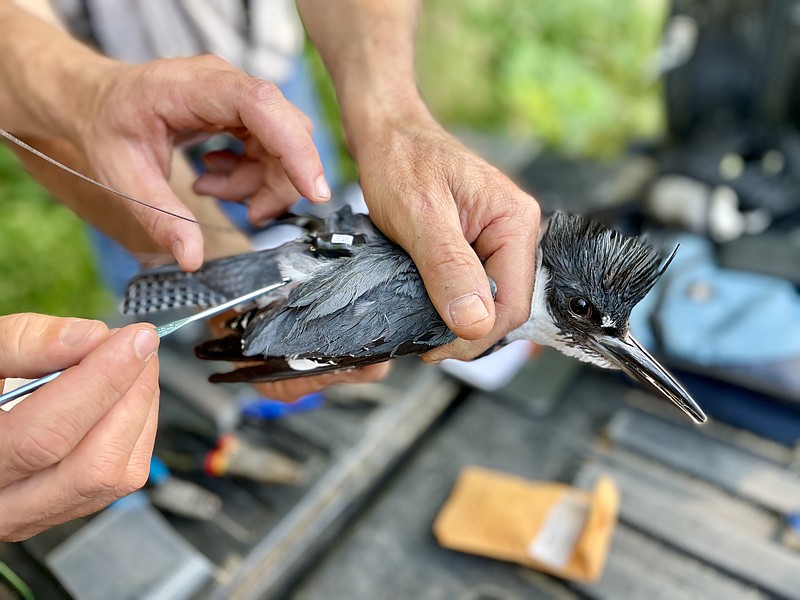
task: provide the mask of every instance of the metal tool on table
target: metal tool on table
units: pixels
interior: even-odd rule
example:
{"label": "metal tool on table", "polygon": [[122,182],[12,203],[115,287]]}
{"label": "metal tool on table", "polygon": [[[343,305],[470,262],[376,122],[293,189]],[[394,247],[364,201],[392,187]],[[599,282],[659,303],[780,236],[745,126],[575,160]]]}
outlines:
{"label": "metal tool on table", "polygon": [[[291,277],[284,277],[281,282],[264,287],[248,293],[184,318],[159,326],[155,328],[157,335],[162,338],[174,332],[188,324],[219,314],[246,302],[250,301],[286,285],[291,282]],[[29,394],[35,391],[47,383],[57,378],[64,370],[54,372],[25,384],[0,396],[0,406]]]}

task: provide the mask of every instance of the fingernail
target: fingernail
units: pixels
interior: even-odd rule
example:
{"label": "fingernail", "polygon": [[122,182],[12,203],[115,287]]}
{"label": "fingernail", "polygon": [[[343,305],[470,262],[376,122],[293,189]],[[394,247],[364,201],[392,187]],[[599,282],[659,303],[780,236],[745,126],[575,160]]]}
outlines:
{"label": "fingernail", "polygon": [[64,328],[61,333],[60,339],[63,346],[72,347],[78,347],[82,345],[87,341],[94,331],[99,329],[99,322],[88,320],[76,319]]}
{"label": "fingernail", "polygon": [[457,326],[468,326],[483,320],[490,315],[480,296],[476,293],[469,293],[454,300],[449,304],[448,309],[451,320]]}
{"label": "fingernail", "polygon": [[149,329],[142,329],[135,334],[134,345],[135,351],[138,357],[143,360],[149,360],[155,352],[158,346],[158,338],[154,331]]}
{"label": "fingernail", "polygon": [[175,258],[179,264],[182,260],[184,255],[184,248],[183,244],[181,240],[176,240],[172,245],[172,253]]}
{"label": "fingernail", "polygon": [[235,156],[217,153],[208,153],[203,158],[203,164],[210,170],[223,170],[228,171],[234,169],[237,165],[237,160]]}
{"label": "fingernail", "polygon": [[329,200],[332,194],[324,175],[320,175],[315,182],[314,191],[316,200]]}

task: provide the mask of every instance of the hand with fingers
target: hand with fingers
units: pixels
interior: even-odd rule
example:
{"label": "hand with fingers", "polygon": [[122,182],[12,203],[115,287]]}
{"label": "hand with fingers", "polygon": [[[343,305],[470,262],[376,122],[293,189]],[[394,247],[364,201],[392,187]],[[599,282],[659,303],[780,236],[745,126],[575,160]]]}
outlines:
{"label": "hand with fingers", "polygon": [[65,319],[33,314],[0,316],[0,382],[9,377],[33,378],[57,369],[67,369],[59,378],[38,390],[8,412],[0,411],[0,541],[19,541],[57,524],[94,512],[141,487],[147,480],[157,423],[159,393],[158,384],[157,337],[151,326],[144,324],[133,325],[111,332],[101,322],[77,319]]}
{"label": "hand with fingers", "polygon": [[[423,358],[434,362],[447,358],[472,359],[489,349],[507,333],[526,321],[530,312],[540,211],[534,199],[515,186],[507,177],[466,148],[423,112],[418,118],[389,124],[379,133],[364,134],[358,157],[362,184],[372,220],[390,237],[409,253],[420,272],[431,300],[448,327],[460,339],[425,354]],[[487,275],[497,284],[496,297],[492,297]],[[381,144],[370,140],[385,140]]]}
{"label": "hand with fingers", "polygon": [[215,55],[157,60],[133,66],[100,55],[56,27],[36,17],[9,0],[0,1],[0,127],[30,140],[60,138],[75,148],[100,182],[174,216],[131,202],[125,203],[150,237],[173,255],[184,270],[196,270],[203,261],[203,236],[189,209],[168,186],[173,149],[183,141],[224,132],[244,140],[242,154],[218,153],[208,157],[208,172],[195,183],[196,192],[236,201],[249,200],[251,221],[258,222],[283,211],[302,196],[314,202],[325,202],[332,196],[311,133],[311,121],[285,98],[274,83],[250,76]]}
{"label": "hand with fingers", "polygon": [[[217,152],[206,156],[207,172],[196,181],[194,188],[197,193],[234,201],[247,201],[254,224],[282,213],[302,196],[317,202],[326,202],[331,196],[318,153],[311,136],[311,121],[287,100],[273,83],[248,76],[214,55],[156,61],[137,66],[114,64],[104,76],[91,102],[95,107],[91,121],[85,123],[79,137],[84,152],[102,181],[133,196],[186,217],[193,217],[168,186],[172,148],[183,139],[204,134],[226,132],[243,140],[243,153]],[[194,270],[203,262],[202,235],[196,224],[167,217],[146,207],[131,205],[131,209],[153,239],[170,251],[184,270]]]}
{"label": "hand with fingers", "polygon": [[362,383],[376,382],[384,378],[389,372],[391,363],[385,362],[360,368],[340,371],[313,376],[262,383],[252,384],[253,388],[263,397],[284,402],[292,402],[302,397],[325,389],[333,385],[341,384]]}

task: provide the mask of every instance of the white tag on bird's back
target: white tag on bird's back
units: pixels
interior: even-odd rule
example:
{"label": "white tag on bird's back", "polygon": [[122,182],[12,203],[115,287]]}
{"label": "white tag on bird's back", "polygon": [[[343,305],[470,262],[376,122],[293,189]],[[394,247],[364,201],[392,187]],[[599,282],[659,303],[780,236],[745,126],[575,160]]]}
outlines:
{"label": "white tag on bird's back", "polygon": [[332,234],[331,239],[332,244],[342,245],[346,245],[348,246],[353,244],[354,236],[347,234],[341,234],[335,233],[337,234]]}
{"label": "white tag on bird's back", "polygon": [[565,494],[550,510],[536,536],[529,544],[527,550],[529,556],[533,559],[555,568],[562,568],[566,566],[573,554],[578,541],[586,523],[590,509],[589,499],[581,495],[575,494]]}

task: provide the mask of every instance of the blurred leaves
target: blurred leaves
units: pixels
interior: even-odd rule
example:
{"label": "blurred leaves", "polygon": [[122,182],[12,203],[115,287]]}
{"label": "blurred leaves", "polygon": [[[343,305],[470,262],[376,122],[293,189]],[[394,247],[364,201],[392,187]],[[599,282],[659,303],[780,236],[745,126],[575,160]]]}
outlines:
{"label": "blurred leaves", "polygon": [[23,171],[9,150],[4,146],[0,146],[0,314],[19,312],[39,312],[63,316],[100,317],[111,309],[111,298],[98,281],[84,225],[72,212],[57,203]]}
{"label": "blurred leaves", "polygon": [[532,2],[528,0],[425,0],[422,8],[417,59],[420,87],[434,114],[447,126],[467,125],[509,136],[536,138],[564,153],[609,157],[619,153],[632,138],[658,134],[663,123],[658,88],[644,75],[657,46],[666,9],[664,0],[560,0],[556,2]]}

